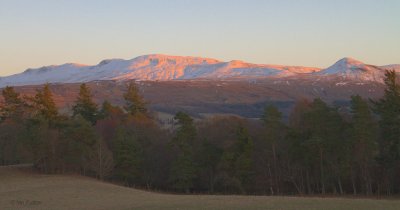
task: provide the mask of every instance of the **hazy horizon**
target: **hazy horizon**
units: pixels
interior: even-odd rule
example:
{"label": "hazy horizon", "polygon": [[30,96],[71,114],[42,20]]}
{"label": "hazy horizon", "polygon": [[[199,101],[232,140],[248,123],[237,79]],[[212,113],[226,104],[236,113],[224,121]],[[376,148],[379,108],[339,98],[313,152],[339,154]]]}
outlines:
{"label": "hazy horizon", "polygon": [[325,68],[344,57],[351,57],[369,64],[383,65],[400,63],[400,27],[398,27],[400,2],[393,0],[382,2],[370,0],[361,0],[326,2],[312,0],[298,1],[249,1],[239,0],[234,2],[223,0],[217,2],[206,0],[196,2],[183,0],[163,1],[159,0],[147,1],[94,1],[90,0],[83,2],[75,0],[65,1],[41,0],[37,1],[17,0],[1,0],[0,5],[0,37],[1,41],[0,56],[0,76],[4,76],[19,73],[29,68],[68,63],[79,63],[93,65],[104,59],[119,58],[128,59],[147,54],[162,54],[182,56],[195,56],[213,58],[225,61],[238,60],[260,64],[276,64],[318,67]]}

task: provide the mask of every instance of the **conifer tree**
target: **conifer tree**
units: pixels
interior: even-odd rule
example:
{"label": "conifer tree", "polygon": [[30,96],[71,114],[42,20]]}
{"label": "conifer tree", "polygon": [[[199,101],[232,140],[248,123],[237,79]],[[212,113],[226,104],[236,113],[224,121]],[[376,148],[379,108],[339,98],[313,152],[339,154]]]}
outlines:
{"label": "conifer tree", "polygon": [[148,113],[146,106],[146,102],[145,102],[143,97],[139,94],[139,89],[134,82],[130,82],[132,83],[129,83],[127,91],[123,96],[126,102],[126,106],[124,107],[127,112],[133,116],[138,116],[142,115],[146,116]]}
{"label": "conifer tree", "polygon": [[4,100],[3,104],[0,104],[0,122],[5,119],[9,117],[21,117],[24,108],[26,104],[25,103],[21,97],[19,93],[17,93],[13,87],[8,87],[8,86],[2,90],[2,95]]}
{"label": "conifer tree", "polygon": [[39,115],[43,117],[50,122],[54,120],[58,117],[58,110],[57,110],[49,84],[46,84],[43,88],[42,90],[37,90],[37,92],[33,99],[33,103],[34,109],[38,115]]}
{"label": "conifer tree", "polygon": [[[313,159],[315,165],[319,165],[320,191],[324,195],[326,192],[327,182],[339,182],[338,184],[341,192],[342,192],[340,171],[339,167],[346,166],[341,162],[344,155],[340,153],[347,151],[344,139],[341,135],[343,132],[342,127],[342,120],[336,109],[329,107],[325,102],[318,98],[313,101],[311,105],[311,110],[306,113],[304,122],[307,126],[308,137],[305,143],[308,150],[312,156],[310,157],[318,157]],[[332,173],[326,173],[330,167]]]}
{"label": "conifer tree", "polygon": [[23,132],[23,123],[26,104],[21,97],[20,94],[15,91],[13,87],[7,87],[2,90],[3,101],[0,105],[0,164],[14,164],[18,163],[21,159],[21,155],[19,150],[25,146],[21,140],[21,135]]}
{"label": "conifer tree", "polygon": [[234,192],[239,193],[245,193],[246,186],[250,183],[253,172],[252,168],[253,166],[252,156],[253,152],[253,142],[249,134],[247,129],[240,122],[235,129],[235,133],[233,143],[230,147],[226,148],[222,156],[220,166],[220,170],[223,172],[222,181],[223,188],[228,189]]}
{"label": "conifer tree", "polygon": [[385,74],[385,79],[384,81],[386,86],[383,98],[377,101],[372,101],[374,105],[374,111],[379,115],[380,119],[379,123],[381,132],[381,137],[379,143],[379,155],[378,159],[380,163],[383,167],[385,175],[385,182],[387,194],[391,194],[394,189],[393,184],[395,177],[395,170],[398,166],[400,159],[400,86],[397,80],[395,71],[387,71]]}
{"label": "conifer tree", "polygon": [[77,99],[76,103],[73,107],[73,114],[74,116],[79,115],[81,115],[84,119],[88,121],[93,125],[96,123],[98,116],[98,108],[97,104],[93,101],[90,89],[84,82],[80,87],[79,95]]}
{"label": "conifer tree", "polygon": [[186,192],[190,192],[190,188],[193,187],[193,182],[196,175],[196,167],[194,162],[193,153],[193,142],[196,137],[196,129],[193,123],[193,119],[187,114],[182,112],[178,112],[174,118],[176,120],[179,127],[177,128],[175,136],[171,142],[171,145],[177,147],[178,152],[177,157],[174,161],[171,170],[170,181],[177,190],[181,190]]}
{"label": "conifer tree", "polygon": [[113,106],[108,100],[105,100],[102,104],[99,115],[99,118],[103,119],[109,117],[111,114],[114,107]]}
{"label": "conifer tree", "polygon": [[85,174],[89,167],[87,164],[89,157],[91,153],[94,149],[95,144],[99,138],[90,122],[85,119],[79,115],[71,120],[67,121],[62,128],[62,136],[63,140],[62,144],[63,148],[61,148],[64,154],[61,158],[62,161],[68,165],[72,171],[82,170],[83,174]]}
{"label": "conifer tree", "polygon": [[252,166],[253,142],[249,134],[247,129],[241,125],[240,124],[237,130],[237,138],[235,146],[234,155],[234,165],[235,175],[240,181],[242,185],[245,185],[249,183],[252,173]]}
{"label": "conifer tree", "polygon": [[140,180],[141,174],[141,169],[143,160],[142,155],[143,151],[138,141],[136,136],[125,128],[121,127],[117,131],[114,144],[114,155],[115,173],[116,177],[122,180],[127,184],[130,185]]}
{"label": "conifer tree", "polygon": [[[363,183],[362,188],[364,192],[368,195],[372,194],[372,177],[371,171],[374,164],[374,160],[377,148],[377,126],[370,110],[367,102],[358,95],[351,97],[352,126],[351,128],[352,146],[352,156],[354,168],[359,168],[361,181]],[[354,195],[356,192],[356,188],[354,183],[353,187]],[[355,174],[352,174],[352,179],[354,179]]]}
{"label": "conifer tree", "polygon": [[[203,175],[204,179],[204,183],[207,184],[207,189],[208,187],[209,192],[213,193],[218,169],[218,165],[220,161],[223,154],[223,149],[212,143],[207,139],[204,139],[200,146],[200,147],[197,153],[196,152],[199,165],[199,174]],[[200,179],[202,178],[201,176]]]}
{"label": "conifer tree", "polygon": [[108,118],[115,115],[117,116],[121,116],[123,114],[123,110],[119,107],[117,106],[113,106],[109,101],[105,100],[103,103],[99,112],[99,119],[103,119]]}
{"label": "conifer tree", "polygon": [[286,127],[282,120],[282,114],[275,106],[271,105],[265,108],[262,118],[265,128],[265,135],[264,139],[266,143],[272,154],[272,158],[273,176],[274,184],[276,189],[276,193],[280,194],[280,183],[281,175],[278,164],[278,160],[279,152],[281,151],[280,146],[282,144],[286,134]]}

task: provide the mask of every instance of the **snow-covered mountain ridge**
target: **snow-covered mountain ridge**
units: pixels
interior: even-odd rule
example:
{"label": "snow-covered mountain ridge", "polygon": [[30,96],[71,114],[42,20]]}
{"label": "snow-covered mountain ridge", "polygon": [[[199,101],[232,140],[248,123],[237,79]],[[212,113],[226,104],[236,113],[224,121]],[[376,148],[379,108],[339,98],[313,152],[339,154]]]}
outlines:
{"label": "snow-covered mountain ridge", "polygon": [[71,63],[60,65],[47,66],[35,69],[28,69],[22,73],[4,77],[0,77],[0,87],[9,86],[33,85],[47,83],[72,83],[87,82],[99,80],[151,80],[153,81],[205,79],[239,79],[260,78],[293,77],[306,74],[317,77],[326,76],[338,76],[348,79],[364,80],[381,82],[384,74],[385,69],[394,69],[400,73],[400,65],[389,65],[380,67],[366,64],[351,58],[345,58],[340,60],[330,67],[324,69],[312,67],[291,66],[260,64],[253,64],[236,60],[225,62],[214,59],[208,58],[181,56],[173,56],[157,54],[140,56],[130,60],[116,59],[103,60],[99,64],[92,66]]}

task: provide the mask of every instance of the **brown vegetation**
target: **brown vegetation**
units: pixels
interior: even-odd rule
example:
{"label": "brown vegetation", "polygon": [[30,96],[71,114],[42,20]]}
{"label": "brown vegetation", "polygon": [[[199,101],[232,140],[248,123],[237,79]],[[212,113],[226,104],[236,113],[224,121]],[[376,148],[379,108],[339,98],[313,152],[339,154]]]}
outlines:
{"label": "brown vegetation", "polygon": [[0,209],[14,210],[19,209],[28,209],[32,210],[53,209],[61,210],[66,209],[104,210],[112,209],[116,210],[123,209],[230,209],[271,209],[294,210],[317,210],[321,209],[332,210],[378,210],[382,209],[389,210],[394,210],[400,208],[400,202],[396,200],[357,199],[339,198],[282,197],[254,196],[231,196],[209,195],[172,195],[149,192],[119,186],[80,176],[68,175],[47,175],[39,174],[30,170],[30,168],[22,167],[3,167],[0,167]]}

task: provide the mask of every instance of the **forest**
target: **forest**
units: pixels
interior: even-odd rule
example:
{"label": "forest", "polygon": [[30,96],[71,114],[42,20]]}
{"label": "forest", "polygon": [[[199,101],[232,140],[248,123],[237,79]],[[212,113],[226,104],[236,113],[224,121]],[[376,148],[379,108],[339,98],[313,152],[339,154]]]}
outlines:
{"label": "forest", "polygon": [[380,100],[366,99],[356,95],[351,97],[351,106],[346,109],[331,106],[319,98],[312,100],[305,99],[297,101],[288,119],[284,120],[278,108],[272,105],[267,105],[262,116],[257,120],[234,117],[212,117],[196,121],[184,111],[176,113],[172,127],[165,128],[155,120],[155,115],[147,108],[147,104],[134,82],[128,84],[124,95],[125,107],[116,106],[107,101],[99,105],[93,101],[91,91],[85,83],[81,85],[79,94],[69,114],[61,114],[55,104],[49,83],[39,90],[31,97],[21,95],[12,87],[7,87],[2,90],[3,99],[0,108],[0,165],[8,165],[30,163],[38,172],[50,174],[79,174],[135,188],[176,193],[276,195],[321,195],[325,194],[340,195],[385,196],[400,194],[400,88],[394,71],[387,71],[385,75],[386,90]]}

